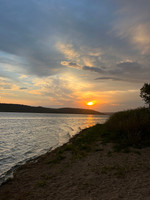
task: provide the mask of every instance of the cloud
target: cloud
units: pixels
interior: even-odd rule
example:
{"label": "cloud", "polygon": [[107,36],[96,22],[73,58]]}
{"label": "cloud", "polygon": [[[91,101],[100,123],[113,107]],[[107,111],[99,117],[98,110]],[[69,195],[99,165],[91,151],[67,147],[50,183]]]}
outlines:
{"label": "cloud", "polygon": [[[60,1],[56,2],[44,0],[34,1],[34,0],[23,2],[17,0],[14,2],[10,2],[7,5],[6,1],[2,1],[0,11],[0,20],[3,28],[0,31],[1,47],[1,51],[5,52],[8,56],[3,55],[1,58],[1,62],[12,65],[19,65],[24,70],[24,74],[28,74],[41,76],[47,76],[59,73],[65,69],[64,61],[68,62],[68,67],[77,68],[81,68],[81,66],[95,67],[93,68],[82,68],[88,71],[102,72],[101,71],[98,66],[106,67],[108,71],[116,67],[113,64],[124,57],[136,57],[134,49],[126,38],[131,38],[133,43],[141,45],[141,49],[144,45],[147,52],[149,48],[149,18],[148,9],[139,16],[140,8],[144,11],[145,7],[139,0],[136,5],[131,1],[124,2],[116,1],[116,3],[108,1],[95,1],[95,4],[91,1],[82,1],[71,2],[66,0],[62,2]],[[146,18],[145,22],[139,24],[137,18],[141,23]],[[15,59],[9,56],[11,55],[16,56]],[[130,14],[130,20],[127,14]],[[136,9],[132,9],[134,5]],[[114,15],[115,12],[119,15]]]}
{"label": "cloud", "polygon": [[117,68],[112,69],[108,69],[103,67],[104,68],[97,67],[93,67],[85,66],[84,65],[83,70],[86,70],[99,73],[104,74],[121,74],[119,75],[126,73],[137,72],[138,69],[138,72],[142,70],[142,66],[139,63],[130,61],[122,61],[116,64],[116,66]]}
{"label": "cloud", "polygon": [[64,54],[65,58],[70,59],[68,60],[74,59],[79,57],[79,53],[74,49],[72,44],[68,44],[60,43],[60,42],[56,44],[56,48],[63,54]]}
{"label": "cloud", "polygon": [[150,41],[149,37],[150,31],[150,16],[149,12],[150,2],[146,0],[141,1],[139,0],[135,1],[131,1],[127,0],[128,1],[118,1],[119,9],[117,13],[119,18],[114,21],[114,27],[113,27],[117,35],[118,36],[122,39],[127,41],[127,42],[131,44],[131,48],[134,49],[139,50],[139,53],[143,55],[149,53],[150,47]]}
{"label": "cloud", "polygon": [[[0,31],[1,51],[14,55],[23,60],[21,67],[29,74],[41,76],[49,76],[58,73],[63,69],[59,62],[68,59],[73,63],[78,63],[78,58],[81,56],[77,50],[84,46],[88,47],[88,49],[96,49],[91,51],[87,52],[87,56],[97,57],[100,56],[99,47],[99,43],[104,40],[110,27],[107,23],[112,17],[112,5],[108,6],[107,1],[104,3],[96,1],[93,5],[92,1],[82,1],[72,2],[67,0],[55,2],[44,0],[35,1],[33,0],[24,2],[17,0],[12,1],[8,4],[5,0],[1,2],[0,15],[0,20],[2,29]],[[105,9],[109,7],[110,11],[109,16]],[[7,63],[13,61],[5,60]],[[102,22],[104,18],[106,23]],[[96,13],[93,15],[90,13]],[[83,62],[78,64],[84,64]]]}
{"label": "cloud", "polygon": [[69,67],[75,68],[77,69],[81,69],[83,68],[79,65],[75,63],[66,61],[61,61],[61,65],[63,65]]}
{"label": "cloud", "polygon": [[117,62],[117,66],[121,71],[132,72],[136,72],[138,70],[139,71],[140,70],[141,72],[142,68],[142,67],[139,63],[130,61],[122,61],[118,63]]}
{"label": "cloud", "polygon": [[[78,77],[76,77],[73,75],[69,73],[63,73],[63,76],[59,75],[60,76],[56,75],[47,77],[43,80],[42,78],[34,78],[32,81],[32,87],[28,88],[28,91],[25,92],[29,94],[30,95],[36,95],[38,99],[39,98],[43,96],[46,101],[47,99],[47,104],[52,105],[56,104],[55,105],[55,106],[64,104],[63,105],[67,106],[67,105],[72,103],[74,106],[78,99],[80,99],[83,103],[83,99],[82,99],[85,93],[85,91],[91,90],[91,86],[90,84],[86,82],[86,83]],[[50,102],[50,100],[53,100],[53,102]]]}
{"label": "cloud", "polygon": [[23,88],[20,88],[20,90],[24,90],[29,89],[25,87],[21,87]]}
{"label": "cloud", "polygon": [[107,80],[120,81],[126,81],[124,79],[112,77],[99,77],[94,80]]}
{"label": "cloud", "polygon": [[2,77],[2,79],[0,76],[0,90],[12,90],[13,91],[18,90],[19,87],[14,83],[7,78]]}
{"label": "cloud", "polygon": [[150,49],[150,36],[149,38],[150,32],[150,23],[145,23],[147,24],[138,24],[135,29],[131,32],[132,38],[132,42],[136,45],[138,49],[140,49],[142,54],[146,54],[149,53]]}
{"label": "cloud", "polygon": [[105,80],[110,81],[118,81],[122,82],[135,83],[143,83],[143,80],[131,78],[130,77],[126,78],[121,76],[118,76],[121,78],[115,77],[110,77],[112,76],[108,77],[99,77],[94,79],[97,80],[107,81]]}
{"label": "cloud", "polygon": [[20,75],[19,79],[24,79],[28,78],[28,76],[23,74],[21,75]]}
{"label": "cloud", "polygon": [[[85,66],[81,69],[97,73],[105,76],[101,77],[95,78],[95,80],[109,80],[118,81],[135,82],[143,82],[143,67],[139,63],[131,61],[132,60],[127,60],[125,61],[121,61],[117,63],[114,66],[114,68],[110,68],[102,67],[104,68],[94,67]],[[144,75],[145,77],[145,74]]]}
{"label": "cloud", "polygon": [[86,70],[99,73],[104,73],[104,72],[101,68],[95,67],[84,66],[83,69],[84,70]]}

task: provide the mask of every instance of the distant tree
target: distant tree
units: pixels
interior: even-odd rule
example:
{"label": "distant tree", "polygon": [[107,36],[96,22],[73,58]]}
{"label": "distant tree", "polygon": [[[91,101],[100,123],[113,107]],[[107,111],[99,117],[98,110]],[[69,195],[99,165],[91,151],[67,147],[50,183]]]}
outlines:
{"label": "distant tree", "polygon": [[140,96],[145,102],[145,103],[149,105],[150,108],[150,83],[145,83],[141,89],[140,90]]}

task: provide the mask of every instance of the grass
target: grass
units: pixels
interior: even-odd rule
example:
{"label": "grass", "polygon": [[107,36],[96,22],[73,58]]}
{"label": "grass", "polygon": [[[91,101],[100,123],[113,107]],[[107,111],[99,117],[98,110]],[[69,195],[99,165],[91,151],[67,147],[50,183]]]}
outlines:
{"label": "grass", "polygon": [[[96,142],[100,140],[102,144],[110,143],[114,143],[114,151],[118,152],[121,151],[125,153],[131,152],[130,147],[141,148],[145,147],[150,146],[150,110],[147,108],[139,108],[137,109],[124,111],[113,114],[105,124],[98,124],[92,127],[83,130],[78,134],[73,137],[70,141],[59,149],[56,153],[54,159],[48,163],[56,164],[65,159],[64,152],[70,151],[72,155],[72,159],[80,159],[86,157],[87,153],[91,151],[95,152],[104,150],[96,146]],[[112,156],[112,152],[108,152],[107,157]]]}
{"label": "grass", "polygon": [[[96,126],[98,125],[91,127],[87,129],[82,130],[80,133],[72,138],[69,143],[68,143],[63,146],[57,151],[55,156],[54,159],[49,162],[54,164],[58,163],[65,158],[64,153],[64,152],[68,151],[71,152],[73,161],[75,159],[79,159],[84,158],[87,154],[89,152],[93,149],[94,152],[93,146],[92,144],[98,140],[96,139],[100,136],[99,133],[99,126],[101,126],[102,125]],[[102,151],[102,149],[97,149],[97,151]]]}
{"label": "grass", "polygon": [[104,142],[112,142],[116,144],[115,146],[115,150],[118,151],[122,149],[126,149],[126,151],[129,151],[128,147],[133,147],[140,148],[148,146],[150,146],[150,110],[147,108],[139,108],[137,109],[119,112],[112,115],[108,121],[104,124],[103,131],[101,132],[101,136]]}

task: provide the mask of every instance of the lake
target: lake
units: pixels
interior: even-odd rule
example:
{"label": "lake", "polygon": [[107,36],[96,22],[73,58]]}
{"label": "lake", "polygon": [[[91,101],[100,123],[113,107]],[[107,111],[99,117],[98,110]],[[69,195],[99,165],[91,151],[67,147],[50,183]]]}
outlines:
{"label": "lake", "polygon": [[0,184],[6,179],[11,176],[14,169],[19,165],[32,158],[34,158],[45,153],[51,149],[53,149],[65,143],[74,135],[78,133],[81,129],[89,127],[94,125],[98,123],[104,123],[108,119],[109,115],[95,115],[73,114],[57,114],[35,113],[14,113],[0,112]]}

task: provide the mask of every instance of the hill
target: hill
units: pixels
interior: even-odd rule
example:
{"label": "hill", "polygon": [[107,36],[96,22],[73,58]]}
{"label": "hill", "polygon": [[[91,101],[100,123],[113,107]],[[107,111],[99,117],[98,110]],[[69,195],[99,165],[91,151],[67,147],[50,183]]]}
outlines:
{"label": "hill", "polygon": [[48,108],[39,106],[37,107],[25,105],[17,104],[12,104],[0,103],[0,112],[21,112],[38,113],[58,113],[75,114],[93,114],[100,115],[105,114],[100,112],[93,110],[88,109],[74,108]]}

